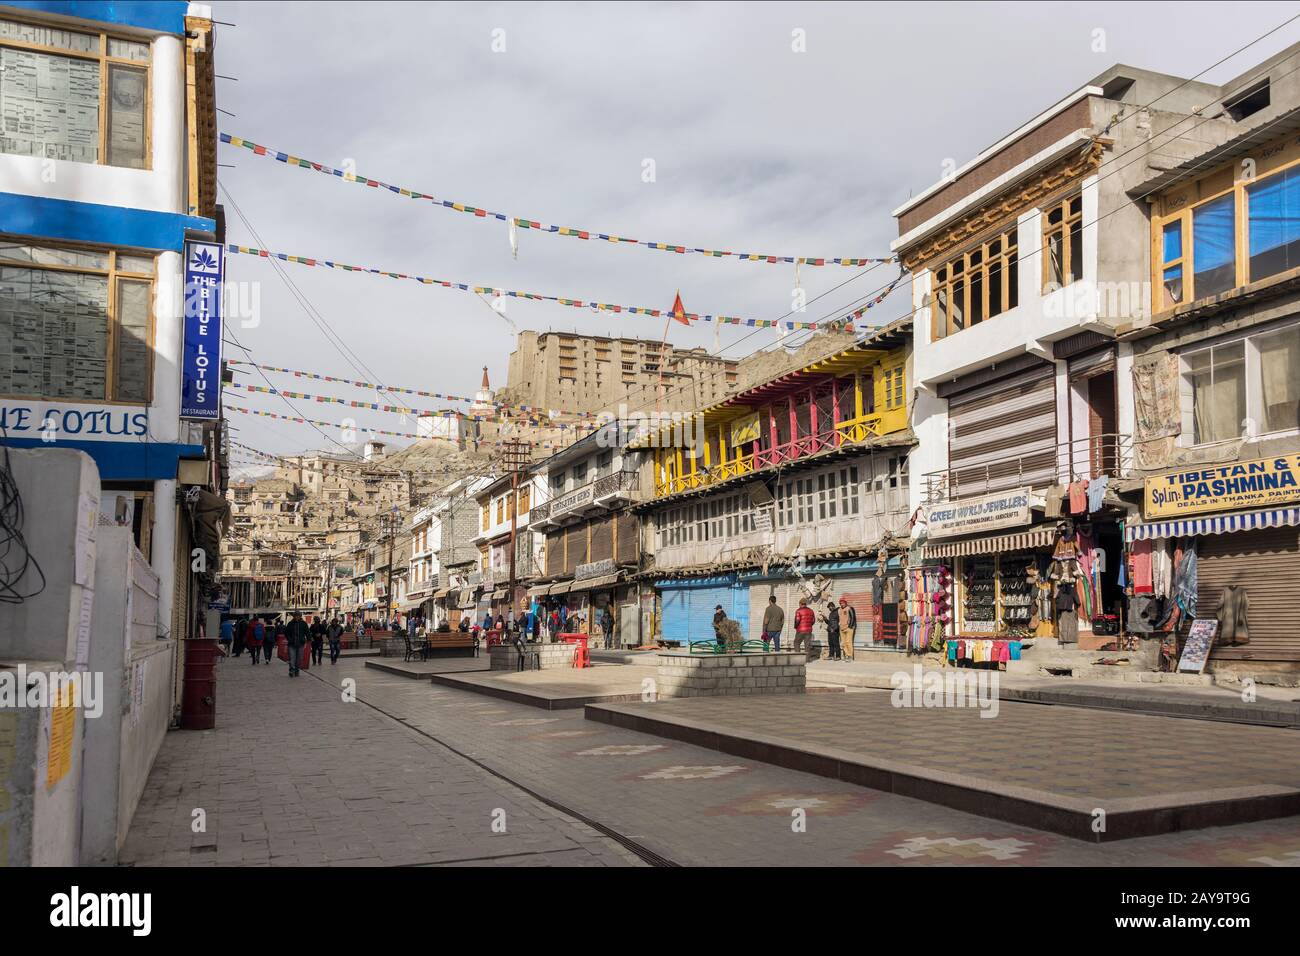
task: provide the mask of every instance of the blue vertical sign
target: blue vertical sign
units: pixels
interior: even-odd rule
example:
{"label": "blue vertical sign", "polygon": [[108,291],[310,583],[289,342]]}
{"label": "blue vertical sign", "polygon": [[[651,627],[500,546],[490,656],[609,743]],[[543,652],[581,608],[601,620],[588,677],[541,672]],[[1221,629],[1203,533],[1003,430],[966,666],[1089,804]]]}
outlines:
{"label": "blue vertical sign", "polygon": [[185,241],[185,330],[182,366],[181,418],[217,419],[219,415],[221,390],[221,357],[222,329],[221,303],[224,263],[224,249],[220,244],[196,241]]}

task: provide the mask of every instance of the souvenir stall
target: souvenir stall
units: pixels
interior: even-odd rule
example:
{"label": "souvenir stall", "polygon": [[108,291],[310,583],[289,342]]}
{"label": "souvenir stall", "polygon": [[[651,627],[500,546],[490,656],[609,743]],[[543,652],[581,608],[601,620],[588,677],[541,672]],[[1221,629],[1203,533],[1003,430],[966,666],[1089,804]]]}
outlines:
{"label": "souvenir stall", "polygon": [[1052,611],[1054,587],[1050,574],[1057,531],[1056,526],[1044,526],[1015,534],[927,545],[926,556],[939,556],[951,562],[949,602],[951,625],[941,645],[946,662],[957,665],[998,664],[1019,658],[1022,648],[1037,638],[1056,636],[1056,627]]}

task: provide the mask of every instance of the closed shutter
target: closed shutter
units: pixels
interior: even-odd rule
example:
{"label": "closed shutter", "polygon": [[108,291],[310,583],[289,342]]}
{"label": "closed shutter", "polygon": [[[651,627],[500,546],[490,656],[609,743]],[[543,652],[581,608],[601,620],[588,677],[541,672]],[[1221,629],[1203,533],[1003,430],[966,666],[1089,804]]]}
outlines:
{"label": "closed shutter", "polygon": [[[750,634],[750,619],[749,586],[744,583],[737,582],[730,588],[730,602],[723,602],[729,616],[736,620],[739,626],[742,640],[755,639],[759,636],[757,632]],[[761,616],[757,623],[761,626]]]}
{"label": "closed shutter", "polygon": [[563,573],[564,561],[564,532],[560,530],[547,533],[545,541],[546,576],[559,576]]}
{"label": "closed shutter", "polygon": [[564,570],[565,576],[572,576],[577,565],[581,563],[586,563],[586,526],[578,526],[565,529],[566,547]]}
{"label": "closed shutter", "polygon": [[698,588],[690,590],[690,619],[688,629],[691,641],[713,641],[716,637],[712,624],[716,604],[721,604],[731,617],[730,608],[732,601],[732,587],[725,585],[723,586]]}
{"label": "closed shutter", "polygon": [[613,518],[592,522],[590,526],[591,538],[591,553],[589,561],[596,562],[613,558]]}
{"label": "closed shutter", "polygon": [[1039,487],[1056,480],[1056,427],[1055,366],[1045,363],[1007,378],[952,396],[949,401],[949,498],[1026,486]]}
{"label": "closed shutter", "polygon": [[856,614],[856,628],[853,646],[867,646],[871,644],[872,628],[872,594],[871,583],[875,573],[863,572],[858,574],[850,574],[834,575],[830,594],[838,605],[840,597],[845,597]]}
{"label": "closed shutter", "polygon": [[1300,578],[1300,540],[1295,527],[1280,527],[1260,530],[1204,536],[1197,538],[1198,564],[1198,618],[1215,618],[1225,585],[1246,587],[1249,605],[1247,616],[1249,643],[1239,647],[1214,648],[1212,659],[1245,659],[1263,661],[1300,661],[1300,632],[1295,619],[1295,584]]}
{"label": "closed shutter", "polygon": [[663,639],[682,642],[684,646],[689,640],[689,590],[681,588],[663,588],[661,592],[661,612],[662,618],[661,631]]}
{"label": "closed shutter", "polygon": [[634,565],[638,562],[639,554],[639,528],[636,516],[630,513],[624,513],[617,516],[617,534],[616,561],[620,564],[627,564]]}

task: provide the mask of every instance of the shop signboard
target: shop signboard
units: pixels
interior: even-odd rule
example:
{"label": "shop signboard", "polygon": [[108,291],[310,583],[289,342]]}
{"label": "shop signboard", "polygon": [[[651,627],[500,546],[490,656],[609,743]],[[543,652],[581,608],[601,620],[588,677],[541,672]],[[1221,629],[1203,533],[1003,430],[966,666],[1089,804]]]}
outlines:
{"label": "shop signboard", "polygon": [[192,241],[185,241],[185,295],[184,342],[181,360],[182,386],[181,418],[216,419],[220,416],[222,331],[221,301],[224,263],[224,250],[220,244]]}
{"label": "shop signboard", "polygon": [[977,497],[943,502],[929,507],[925,516],[930,538],[949,537],[1030,524],[1030,492],[1027,487]]}
{"label": "shop signboard", "polygon": [[755,412],[739,417],[731,423],[731,444],[733,448],[743,446],[759,439],[761,430],[759,414]]}
{"label": "shop signboard", "polygon": [[614,559],[610,558],[594,562],[576,565],[574,576],[574,580],[585,580],[591,578],[600,577],[615,573],[617,569]]}
{"label": "shop signboard", "polygon": [[1300,453],[1217,465],[1198,466],[1145,479],[1144,517],[1148,520],[1156,518],[1173,518],[1212,512],[1268,507],[1300,500]]}

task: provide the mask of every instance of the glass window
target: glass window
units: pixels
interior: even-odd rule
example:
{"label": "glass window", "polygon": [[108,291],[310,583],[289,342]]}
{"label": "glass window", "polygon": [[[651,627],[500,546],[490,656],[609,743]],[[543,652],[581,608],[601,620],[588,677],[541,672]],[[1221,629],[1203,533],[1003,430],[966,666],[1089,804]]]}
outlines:
{"label": "glass window", "polygon": [[115,380],[118,400],[146,403],[149,398],[150,349],[149,340],[149,319],[151,308],[151,283],[138,280],[119,280],[117,284],[117,324],[119,332],[115,358],[116,367]]}
{"label": "glass window", "polygon": [[1199,299],[1228,291],[1235,286],[1235,196],[1230,193],[1194,208],[1192,214],[1192,234],[1195,296]]}
{"label": "glass window", "polygon": [[148,158],[147,125],[149,44],[0,19],[0,152],[78,162],[100,163],[131,168],[146,168]]}
{"label": "glass window", "polygon": [[1077,195],[1057,202],[1045,210],[1043,215],[1044,267],[1044,293],[1082,279],[1082,212],[1081,195]]}
{"label": "glass window", "polygon": [[1261,400],[1260,415],[1260,428],[1264,433],[1300,428],[1300,326],[1294,327],[1258,338]]}
{"label": "glass window", "polygon": [[1240,436],[1247,413],[1246,404],[1245,344],[1243,340],[1231,344],[1198,351],[1187,356],[1187,379],[1191,388],[1193,404],[1193,439],[1196,444],[1228,440]]}
{"label": "glass window", "polygon": [[1248,228],[1249,281],[1255,281],[1300,266],[1300,168],[1292,168],[1266,178],[1246,188]]}

